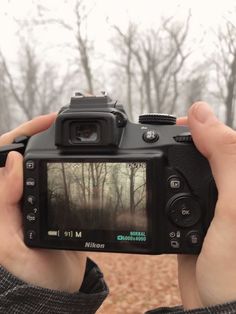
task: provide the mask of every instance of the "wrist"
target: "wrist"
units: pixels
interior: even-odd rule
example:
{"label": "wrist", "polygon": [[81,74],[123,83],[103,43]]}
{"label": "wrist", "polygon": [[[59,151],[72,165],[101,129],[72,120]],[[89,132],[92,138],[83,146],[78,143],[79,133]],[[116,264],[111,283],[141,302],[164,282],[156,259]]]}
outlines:
{"label": "wrist", "polygon": [[[73,293],[79,291],[83,281],[85,270],[87,257],[85,253],[78,252],[37,249],[30,249],[22,243],[15,250],[11,248],[12,253],[8,254],[1,264],[5,269],[17,278],[28,284],[35,286],[52,290],[61,291],[69,293]],[[17,255],[13,254],[17,251]]]}

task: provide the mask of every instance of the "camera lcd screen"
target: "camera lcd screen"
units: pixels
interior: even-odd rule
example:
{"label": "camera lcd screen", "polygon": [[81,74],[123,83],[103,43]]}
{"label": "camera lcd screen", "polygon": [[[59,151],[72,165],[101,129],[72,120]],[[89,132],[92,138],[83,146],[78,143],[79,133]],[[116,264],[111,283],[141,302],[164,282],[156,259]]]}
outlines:
{"label": "camera lcd screen", "polygon": [[47,216],[48,236],[60,235],[73,238],[75,237],[80,238],[86,237],[92,239],[92,235],[96,234],[97,239],[105,233],[108,241],[146,241],[146,235],[148,226],[147,203],[147,167],[146,162],[108,162],[47,162],[47,204],[48,212]]}

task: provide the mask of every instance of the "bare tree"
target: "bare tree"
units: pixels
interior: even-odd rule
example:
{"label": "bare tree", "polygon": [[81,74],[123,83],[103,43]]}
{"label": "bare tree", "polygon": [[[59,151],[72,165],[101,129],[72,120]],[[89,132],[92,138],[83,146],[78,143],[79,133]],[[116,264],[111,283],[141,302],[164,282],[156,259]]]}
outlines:
{"label": "bare tree", "polygon": [[28,120],[37,115],[47,113],[53,110],[61,104],[61,98],[69,78],[67,74],[63,79],[58,79],[58,74],[53,66],[47,63],[43,64],[36,55],[35,50],[31,44],[24,42],[20,50],[21,52],[18,59],[18,65],[17,69],[11,70],[9,65],[3,53],[0,53],[0,57],[1,59],[3,72],[6,78],[6,83],[11,94],[11,96],[15,103],[21,110]]}
{"label": "bare tree", "polygon": [[[181,83],[181,71],[190,52],[185,52],[185,43],[189,29],[190,13],[185,23],[180,25],[171,18],[163,19],[159,29],[150,29],[144,32],[138,32],[138,28],[135,24],[130,24],[128,30],[124,33],[120,28],[115,27],[116,33],[120,40],[126,47],[126,52],[127,58],[123,65],[126,69],[128,86],[134,85],[139,86],[140,96],[142,103],[146,102],[147,110],[151,112],[158,111],[174,112],[176,107],[177,102],[179,95],[179,87]],[[131,87],[128,88],[130,93]],[[129,97],[127,102],[130,103]]]}
{"label": "bare tree", "polygon": [[188,72],[188,77],[184,82],[182,97],[183,108],[179,108],[182,109],[177,113],[182,114],[180,115],[185,114],[187,110],[194,102],[206,99],[209,93],[208,90],[209,77],[209,73],[210,65],[209,60],[205,60],[204,62],[200,63],[201,62],[196,63],[191,66],[192,70]]}
{"label": "bare tree", "polygon": [[77,49],[79,53],[81,65],[86,79],[88,88],[88,92],[92,93],[94,92],[93,87],[93,76],[91,70],[89,54],[89,49],[90,51],[88,38],[86,32],[83,36],[82,30],[82,26],[83,20],[87,19],[87,12],[82,15],[82,13],[84,10],[83,6],[83,2],[78,0],[75,6],[74,11],[76,18],[76,22],[77,28],[75,34],[76,41],[77,45]]}
{"label": "bare tree", "polygon": [[234,126],[235,107],[236,101],[236,26],[229,21],[226,21],[225,25],[221,26],[218,32],[217,37],[216,49],[217,53],[215,55],[213,63],[214,63],[216,72],[216,77],[217,91],[215,94],[216,98],[225,104],[226,110],[226,124],[232,127]]}
{"label": "bare tree", "polygon": [[206,83],[206,82],[205,78],[200,75],[196,77],[189,80],[187,86],[187,103],[190,105],[197,101],[202,100],[203,98],[203,90]]}
{"label": "bare tree", "polygon": [[116,50],[116,54],[120,53],[120,61],[114,60],[113,62],[118,66],[117,71],[123,71],[125,75],[125,79],[126,91],[125,95],[127,108],[127,112],[131,120],[133,119],[133,101],[134,99],[133,94],[134,92],[133,87],[135,79],[134,70],[134,57],[133,53],[135,42],[137,38],[137,26],[130,22],[125,36],[117,26],[114,26],[114,28],[119,35],[112,39],[112,43]]}
{"label": "bare tree", "polygon": [[90,9],[86,5],[86,1],[82,0],[77,0],[74,2],[73,15],[74,13],[74,18],[67,21],[65,19],[61,19],[57,17],[49,18],[45,17],[42,12],[47,13],[47,9],[41,5],[38,8],[40,17],[34,22],[37,25],[56,24],[60,25],[63,29],[68,31],[69,33],[73,35],[74,41],[67,44],[66,46],[72,49],[75,53],[75,58],[73,62],[76,66],[75,73],[78,73],[83,76],[86,82],[86,92],[90,93],[94,93],[94,78],[91,66],[91,53],[93,49],[93,43],[89,40],[87,32],[87,23],[88,17],[90,13]]}
{"label": "bare tree", "polygon": [[11,128],[11,124],[13,116],[13,113],[11,112],[10,103],[10,96],[9,91],[7,85],[7,79],[4,71],[3,70],[3,64],[0,64],[0,135],[6,132]]}

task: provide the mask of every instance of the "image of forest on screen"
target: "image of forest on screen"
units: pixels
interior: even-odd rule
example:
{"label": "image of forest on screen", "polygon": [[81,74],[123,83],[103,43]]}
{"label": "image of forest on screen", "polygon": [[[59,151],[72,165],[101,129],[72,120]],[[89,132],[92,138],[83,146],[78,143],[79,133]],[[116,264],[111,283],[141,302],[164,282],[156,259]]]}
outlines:
{"label": "image of forest on screen", "polygon": [[147,230],[146,185],[146,162],[130,163],[107,163],[103,162],[95,163],[67,163],[47,163],[47,189],[48,227],[57,229],[120,230]]}

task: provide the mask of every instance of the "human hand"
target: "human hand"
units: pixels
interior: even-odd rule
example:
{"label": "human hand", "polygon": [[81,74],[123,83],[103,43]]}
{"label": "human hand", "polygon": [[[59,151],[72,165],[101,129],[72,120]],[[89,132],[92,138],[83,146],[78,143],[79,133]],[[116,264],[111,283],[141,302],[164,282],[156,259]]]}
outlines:
{"label": "human hand", "polygon": [[187,118],[179,119],[178,124],[187,124],[190,129],[195,144],[198,149],[209,161],[218,191],[218,199],[215,210],[215,215],[211,223],[205,238],[201,252],[198,256],[178,256],[179,278],[179,285],[183,305],[185,309],[189,309],[201,307],[211,306],[236,300],[236,269],[235,265],[236,257],[236,171],[236,132],[222,123],[217,119],[208,105],[199,101],[193,105],[189,110]]}
{"label": "human hand", "polygon": [[[23,239],[22,221],[20,203],[23,191],[23,158],[18,152],[9,152],[5,167],[0,169],[0,260],[0,264],[11,273],[20,279],[28,283],[45,288],[64,291],[72,293],[79,290],[83,280],[86,262],[86,256],[84,253],[72,251],[63,251],[40,249],[31,249],[25,246]],[[23,124],[15,129],[5,134],[0,137],[0,146],[6,145],[12,143],[13,139],[22,135],[30,136],[46,129],[52,124],[57,114],[48,114],[50,115],[41,116]]]}

